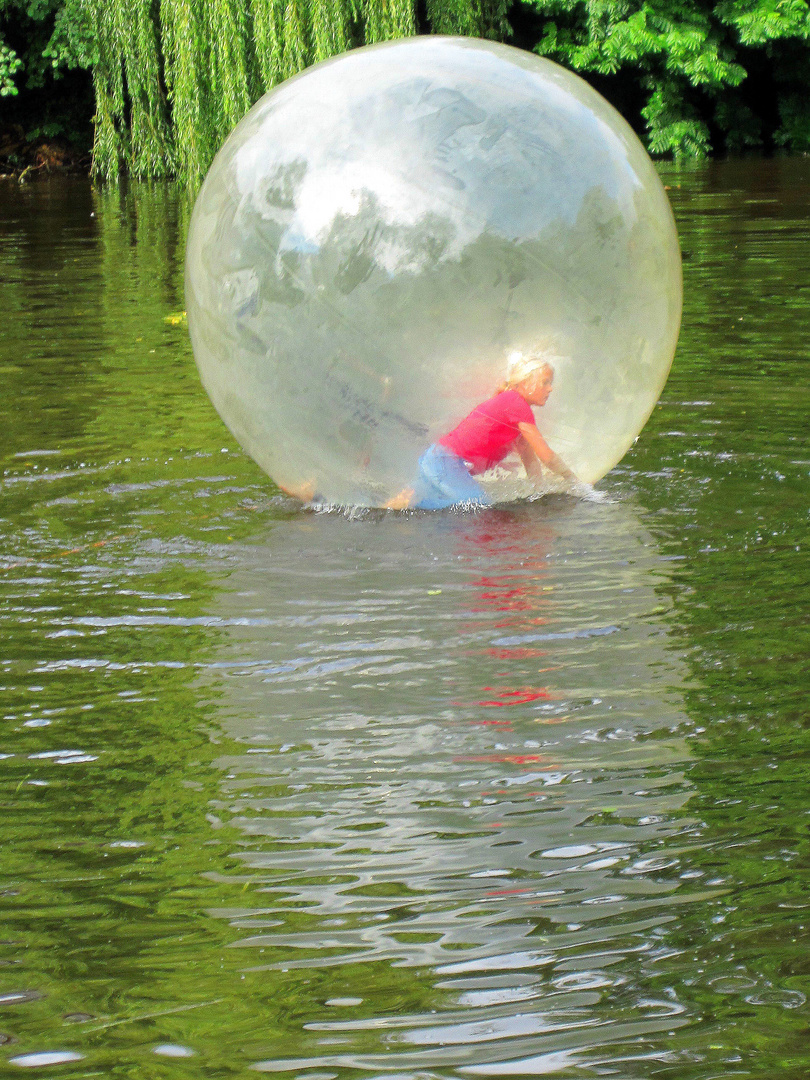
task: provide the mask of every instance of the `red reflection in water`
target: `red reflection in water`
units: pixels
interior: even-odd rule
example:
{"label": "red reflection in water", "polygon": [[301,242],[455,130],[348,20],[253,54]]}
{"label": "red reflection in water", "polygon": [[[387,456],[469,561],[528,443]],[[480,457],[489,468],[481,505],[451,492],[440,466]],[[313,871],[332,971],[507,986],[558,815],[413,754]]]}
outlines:
{"label": "red reflection in water", "polygon": [[501,762],[513,764],[522,764],[549,763],[550,759],[546,755],[526,754],[493,754],[489,755],[463,756],[452,759],[458,762]]}
{"label": "red reflection in water", "polygon": [[[459,539],[459,558],[479,564],[483,572],[470,578],[458,627],[459,635],[473,634],[481,645],[464,650],[473,660],[464,670],[472,683],[455,689],[454,707],[465,711],[460,717],[473,727],[493,727],[493,743],[503,734],[505,742],[511,742],[524,720],[545,720],[542,705],[560,696],[547,686],[534,685],[539,675],[562,669],[554,644],[536,648],[530,637],[555,620],[557,575],[548,562],[548,552],[554,549],[556,537],[553,529],[538,520],[536,513],[488,512],[486,522],[475,518]],[[538,765],[554,768],[548,756],[536,753],[495,753],[454,758],[458,762],[498,763],[530,771]],[[497,638],[497,631],[506,631],[516,639],[500,644],[481,642],[482,629]],[[495,709],[501,710],[497,720],[486,715]],[[474,685],[485,678],[496,685]],[[520,644],[523,633],[530,638],[526,645]],[[487,826],[498,829],[501,822]]]}
{"label": "red reflection in water", "polygon": [[487,610],[492,607],[501,611],[520,611],[531,610],[536,606],[531,596],[527,594],[526,584],[521,581],[515,582],[514,576],[506,576],[502,578],[481,577],[474,584],[483,590],[479,594],[479,604],[471,605],[470,610],[476,612]]}
{"label": "red reflection in water", "polygon": [[547,793],[541,790],[514,792],[509,789],[503,789],[492,791],[482,791],[480,794],[481,798],[492,797],[504,797],[513,798],[517,795],[522,799],[530,797],[536,797],[540,796],[547,797]]}
{"label": "red reflection in water", "polygon": [[546,688],[525,687],[517,688],[495,688],[487,686],[481,689],[497,694],[495,698],[485,699],[470,703],[455,701],[451,703],[458,706],[474,705],[482,707],[505,707],[524,704],[539,700],[551,700],[551,695]]}
{"label": "red reflection in water", "polygon": [[488,655],[498,659],[530,659],[547,655],[546,650],[526,647],[520,648],[498,648],[492,647],[487,649],[483,650],[484,655]]}

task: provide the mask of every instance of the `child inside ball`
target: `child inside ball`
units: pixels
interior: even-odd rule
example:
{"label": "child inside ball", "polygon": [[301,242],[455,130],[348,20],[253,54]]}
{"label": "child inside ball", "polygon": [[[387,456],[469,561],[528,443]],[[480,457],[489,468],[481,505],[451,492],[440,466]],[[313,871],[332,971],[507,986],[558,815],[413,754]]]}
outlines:
{"label": "child inside ball", "polygon": [[512,451],[517,452],[529,478],[540,480],[544,465],[571,483],[578,483],[577,477],[547,443],[537,426],[531,406],[543,407],[552,391],[554,368],[549,353],[537,350],[527,354],[515,351],[509,355],[506,380],[494,396],[476,406],[459,424],[427,449],[420,458],[418,476],[413,487],[404,489],[385,504],[388,509],[442,509],[457,505],[472,506],[489,506],[492,502],[476,477],[497,465]]}

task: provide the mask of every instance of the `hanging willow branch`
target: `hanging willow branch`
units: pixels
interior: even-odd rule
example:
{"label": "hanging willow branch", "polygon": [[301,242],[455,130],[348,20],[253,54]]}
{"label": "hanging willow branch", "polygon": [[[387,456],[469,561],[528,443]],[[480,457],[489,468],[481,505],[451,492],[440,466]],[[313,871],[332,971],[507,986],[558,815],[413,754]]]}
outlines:
{"label": "hanging willow branch", "polygon": [[162,177],[176,172],[176,163],[162,78],[159,40],[150,0],[87,0],[86,11],[88,22],[95,32],[97,51],[94,75],[96,98],[94,170],[104,175],[115,175],[124,164],[135,177]]}
{"label": "hanging willow branch", "polygon": [[437,34],[454,34],[501,39],[509,33],[509,26],[506,16],[512,0],[427,0],[427,12],[432,31]]}
{"label": "hanging willow branch", "polygon": [[254,0],[252,7],[253,11],[254,43],[261,82],[266,90],[283,80],[284,14],[286,0]]}
{"label": "hanging willow branch", "polygon": [[414,6],[411,0],[364,0],[363,8],[366,42],[370,43],[402,37],[409,36],[415,33],[415,19]]}
{"label": "hanging willow branch", "polygon": [[354,13],[350,3],[345,0],[311,0],[312,43],[313,61],[323,60],[346,51],[352,45],[351,26]]}
{"label": "hanging willow branch", "polygon": [[94,84],[96,103],[96,113],[94,119],[94,144],[93,155],[94,171],[109,176],[117,174],[123,165],[126,157],[125,143],[126,131],[123,120],[125,111],[125,96],[123,76],[122,50],[112,6],[92,3],[88,12],[97,45],[97,54],[94,66]]}
{"label": "hanging willow branch", "polygon": [[[69,0],[81,6],[97,44],[94,78],[96,102],[93,172],[110,179],[125,171],[136,177],[155,178],[176,174],[196,187],[226,135],[262,93],[311,64],[360,45],[416,34],[415,0]],[[506,0],[427,0],[430,28],[437,32],[499,37],[505,32]]]}
{"label": "hanging willow branch", "polygon": [[[210,60],[201,0],[161,0],[159,8],[165,83],[170,101],[178,173],[194,186],[198,184],[216,149],[215,119],[209,75]],[[98,173],[109,176],[103,169],[97,168]]]}

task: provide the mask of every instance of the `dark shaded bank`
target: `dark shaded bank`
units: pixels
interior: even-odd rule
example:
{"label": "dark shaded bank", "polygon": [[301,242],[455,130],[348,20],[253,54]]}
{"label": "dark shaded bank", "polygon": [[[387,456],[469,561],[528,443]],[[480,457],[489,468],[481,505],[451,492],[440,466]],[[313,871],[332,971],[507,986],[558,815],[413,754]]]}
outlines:
{"label": "dark shaded bank", "polygon": [[33,73],[26,72],[27,78],[19,80],[17,93],[0,97],[0,176],[30,177],[52,173],[89,173],[92,160],[94,100],[91,71],[82,69],[61,72],[58,78],[53,71],[42,71],[38,80]]}
{"label": "dark shaded bank", "polygon": [[72,142],[63,136],[49,137],[38,134],[35,138],[29,138],[20,124],[10,124],[0,127],[0,178],[16,178],[23,180],[53,173],[88,173],[91,165],[91,154],[87,147]]}

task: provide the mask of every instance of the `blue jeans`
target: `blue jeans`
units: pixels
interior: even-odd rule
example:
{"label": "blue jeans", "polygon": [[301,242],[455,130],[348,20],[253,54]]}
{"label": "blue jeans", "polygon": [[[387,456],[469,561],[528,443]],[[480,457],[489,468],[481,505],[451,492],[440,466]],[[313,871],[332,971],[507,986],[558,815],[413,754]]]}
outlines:
{"label": "blue jeans", "polygon": [[439,444],[433,444],[424,452],[419,462],[419,473],[415,486],[414,507],[424,509],[441,509],[460,504],[485,506],[491,503],[483,488],[472,476],[464,461],[447,448]]}

